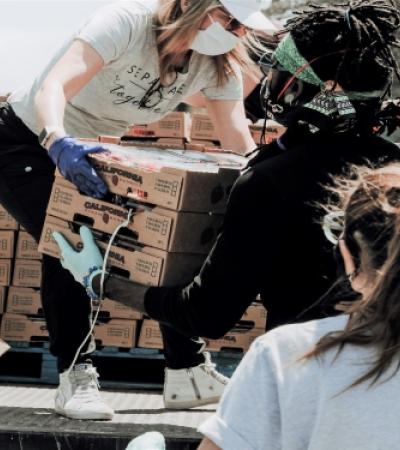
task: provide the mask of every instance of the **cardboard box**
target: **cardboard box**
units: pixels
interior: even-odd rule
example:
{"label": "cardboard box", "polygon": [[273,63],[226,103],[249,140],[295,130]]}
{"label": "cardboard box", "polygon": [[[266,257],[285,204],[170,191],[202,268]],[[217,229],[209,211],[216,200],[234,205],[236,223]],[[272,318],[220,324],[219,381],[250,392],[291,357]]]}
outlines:
{"label": "cardboard box", "polygon": [[173,138],[159,137],[156,142],[160,144],[163,144],[169,146],[175,146],[175,148],[181,149],[185,149],[186,140],[179,138]]}
{"label": "cardboard box", "polygon": [[[135,211],[128,228],[124,229],[120,232],[140,243],[172,252],[191,253],[208,253],[214,243],[223,222],[223,215],[219,214],[194,213],[178,212],[160,207],[153,207],[140,204],[132,201],[129,206]],[[124,207],[81,195],[72,184],[61,178],[56,177],[48,205],[47,214],[69,221],[73,221],[84,224],[97,230],[112,234],[116,227],[125,221],[128,216],[128,210]]]}
{"label": "cardboard box", "polygon": [[41,261],[37,260],[21,259],[16,259],[14,266],[13,278],[12,285],[20,287],[37,287],[37,288],[41,286],[42,268]]}
{"label": "cardboard box", "polygon": [[10,349],[10,346],[5,342],[1,339],[0,340],[0,357]]}
{"label": "cardboard box", "polygon": [[143,148],[103,144],[110,151],[89,155],[92,159],[91,163],[97,172],[105,181],[111,193],[175,210],[194,212],[224,212],[231,187],[248,161],[246,158],[232,153],[220,152],[201,152],[177,150],[173,149],[167,151],[154,148]]}
{"label": "cardboard box", "polygon": [[18,235],[16,251],[16,258],[31,259],[38,259],[38,260],[42,259],[42,255],[38,251],[38,245],[34,238],[30,234],[25,231],[19,231]]}
{"label": "cardboard box", "polygon": [[181,138],[187,140],[190,138],[191,122],[191,118],[189,114],[185,112],[173,112],[156,122],[148,124],[130,126],[124,136],[147,138],[155,137],[174,138]]}
{"label": "cardboard box", "polygon": [[13,260],[9,259],[0,259],[0,286],[9,286],[11,282],[12,270],[12,264]]}
{"label": "cardboard box", "polygon": [[[264,329],[253,328],[253,329],[242,331],[232,331],[228,333],[223,337],[217,340],[212,340],[204,338],[206,342],[206,349],[214,351],[219,351],[223,349],[231,349],[246,351],[248,350],[252,342],[259,336],[265,333]],[[162,336],[158,321],[146,319],[142,323],[137,347],[162,349],[163,346]]]}
{"label": "cardboard box", "polygon": [[145,319],[142,323],[138,343],[138,347],[147,348],[163,349],[163,344],[161,332],[158,322],[150,319]]}
{"label": "cardboard box", "polygon": [[8,213],[2,205],[0,205],[0,229],[17,230],[19,225],[18,224],[16,220]]}
{"label": "cardboard box", "polygon": [[6,312],[11,313],[33,315],[39,315],[43,314],[43,310],[42,306],[40,290],[31,288],[25,288],[13,286],[9,288],[7,299],[7,303]]}
{"label": "cardboard box", "polygon": [[266,329],[267,316],[267,312],[265,308],[262,304],[253,303],[245,312],[239,323],[243,326],[247,326],[249,328]]}
{"label": "cardboard box", "polygon": [[229,349],[242,350],[244,353],[248,350],[252,342],[258,337],[265,334],[265,329],[260,329],[255,328],[241,331],[231,331],[221,338],[216,340],[204,339],[206,342],[206,346],[207,350],[218,351],[225,349]]}
{"label": "cardboard box", "polygon": [[219,137],[213,123],[207,114],[196,113],[192,115],[192,118],[191,141],[198,140],[219,141]]}
{"label": "cardboard box", "polygon": [[[206,255],[181,253],[170,253],[152,247],[131,245],[129,249],[118,246],[112,246],[109,255],[108,266],[108,270],[145,285],[153,285],[172,286],[184,283],[190,281],[200,268],[204,260]],[[59,248],[51,235],[55,231],[61,232],[72,245],[78,249],[83,247],[77,230],[71,230],[70,224],[57,218],[47,216],[44,226],[39,246],[39,250],[44,253],[54,257],[59,257]],[[106,239],[107,244],[110,236],[95,232],[95,238]],[[96,240],[100,248],[104,252],[107,246],[105,242]]]}
{"label": "cardboard box", "polygon": [[130,146],[147,147],[151,147],[158,148],[166,150],[171,149],[178,149],[182,150],[186,148],[186,143],[185,139],[179,138],[138,138],[127,136],[123,136],[120,143],[123,146]]}
{"label": "cardboard box", "polygon": [[[220,149],[221,147],[221,145],[219,141],[203,140],[192,140],[190,144],[192,146],[198,146],[196,145],[204,146],[204,150],[201,151],[207,151],[207,149],[211,149],[213,148]],[[186,148],[188,149],[189,143]],[[193,147],[194,149],[196,148],[194,147]]]}
{"label": "cardboard box", "polygon": [[118,136],[100,135],[98,138],[99,142],[104,143],[115,144],[119,145],[121,140],[122,139]]}
{"label": "cardboard box", "polygon": [[14,254],[15,232],[11,230],[0,230],[0,258],[13,258]]}
{"label": "cardboard box", "polygon": [[101,303],[101,308],[99,313],[99,317],[102,317],[124,319],[139,320],[143,318],[143,314],[138,312],[135,310],[119,302],[109,299],[104,299]]}
{"label": "cardboard box", "polygon": [[[280,137],[286,130],[286,128],[277,122],[272,120],[267,120],[265,135],[266,144],[268,144]],[[252,136],[256,144],[260,144],[262,132],[264,125],[263,120],[249,126]]]}
{"label": "cardboard box", "polygon": [[99,321],[96,324],[94,330],[94,337],[98,345],[130,348],[135,346],[136,342],[136,338],[137,322],[134,320],[112,319],[105,322]]}
{"label": "cardboard box", "polygon": [[[192,143],[192,142],[185,144],[185,149],[199,152],[202,152],[206,151],[206,145],[205,147],[204,143],[198,143],[202,141],[197,141],[197,143]],[[204,142],[206,142],[205,140]]]}
{"label": "cardboard box", "polygon": [[0,316],[4,311],[5,313],[5,306],[6,300],[7,288],[3,286],[0,286]]}
{"label": "cardboard box", "polygon": [[27,315],[23,315],[11,313],[7,313],[3,315],[0,332],[0,337],[7,341],[48,341],[48,331],[44,318],[40,317],[28,317]]}
{"label": "cardboard box", "polygon": [[133,146],[141,148],[150,148],[164,150],[182,150],[186,149],[186,144],[183,140],[179,140],[166,138],[142,139],[129,138],[125,136],[121,140],[120,146],[125,147],[129,147]]}

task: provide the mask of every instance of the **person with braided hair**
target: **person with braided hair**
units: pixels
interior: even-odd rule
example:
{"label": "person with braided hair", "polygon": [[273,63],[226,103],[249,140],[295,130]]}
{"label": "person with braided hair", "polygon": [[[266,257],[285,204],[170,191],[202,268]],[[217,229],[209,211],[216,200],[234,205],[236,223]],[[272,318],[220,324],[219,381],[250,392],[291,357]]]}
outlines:
{"label": "person with braided hair", "polygon": [[[388,95],[393,77],[400,75],[392,49],[400,44],[396,37],[400,24],[400,10],[398,3],[390,0],[351,1],[340,6],[310,6],[295,15],[283,32],[284,36],[273,53],[261,61],[267,73],[264,87],[267,115],[288,125],[288,130],[279,140],[258,149],[232,189],[221,233],[198,275],[187,286],[165,287],[147,287],[111,274],[105,279],[104,290],[106,296],[136,309],[185,336],[194,337],[219,338],[234,326],[258,294],[268,311],[268,327],[320,317],[327,313],[324,306],[314,305],[336,278],[335,260],[318,223],[318,218],[313,205],[324,201],[325,191],[321,186],[329,182],[331,175],[341,174],[348,163],[361,164],[367,159],[375,164],[400,159],[398,147],[374,133],[374,126],[379,123],[377,116],[383,101]],[[64,265],[80,281],[92,266],[101,265],[102,257],[85,260],[72,250],[60,235],[55,235],[61,249]],[[169,350],[177,360],[184,358],[177,339],[169,344]],[[96,296],[100,291],[100,276],[95,276],[88,287]],[[172,389],[164,393],[166,397],[176,395]],[[88,247],[94,251],[95,242],[88,242]]]}

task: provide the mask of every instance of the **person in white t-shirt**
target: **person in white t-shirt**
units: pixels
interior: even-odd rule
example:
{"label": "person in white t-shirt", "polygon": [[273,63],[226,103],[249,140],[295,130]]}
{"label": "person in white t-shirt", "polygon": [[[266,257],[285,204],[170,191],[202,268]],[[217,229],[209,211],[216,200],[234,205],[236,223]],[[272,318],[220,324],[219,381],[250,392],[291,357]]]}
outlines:
{"label": "person in white t-shirt", "polygon": [[345,270],[353,291],[359,294],[358,298],[337,304],[346,314],[324,319],[279,327],[256,340],[238,368],[224,393],[216,413],[201,426],[200,430],[206,437],[198,450],[263,450],[267,449],[304,450],[335,450],[340,449],[363,450],[398,450],[400,440],[399,420],[400,410],[400,163],[393,163],[375,170],[365,167],[354,167],[352,177],[339,179],[334,192],[340,196],[340,209],[327,215],[324,227],[332,240],[332,228],[342,229],[338,244]]}
{"label": "person in white t-shirt", "polygon": [[[155,122],[176,108],[179,103],[200,91],[204,97],[208,113],[217,129],[223,147],[242,154],[255,148],[245,117],[243,102],[242,71],[251,70],[252,64],[248,51],[258,44],[252,36],[252,29],[270,29],[270,23],[261,10],[269,7],[271,0],[133,0],[113,3],[102,8],[80,28],[57,53],[31,85],[13,92],[0,105],[0,201],[38,242],[40,238],[56,165],[61,174],[85,194],[98,198],[105,197],[107,187],[89,163],[88,154],[104,150],[101,146],[90,147],[76,138],[96,137],[101,134],[122,135],[128,125]],[[55,411],[71,418],[86,419],[112,419],[113,411],[99,396],[96,370],[87,358],[94,347],[87,342],[77,355],[77,351],[89,330],[90,303],[86,292],[54,258],[43,256],[42,300],[50,338],[50,351],[57,357],[61,383],[56,393]],[[182,342],[179,346],[185,366],[175,366],[166,358],[171,377],[176,370],[193,368],[203,384],[212,387],[211,395],[198,398],[193,391],[191,406],[218,401],[227,379],[219,374],[202,351],[202,344],[165,327],[163,336],[169,333],[174,342]],[[168,407],[177,407],[172,399]]]}

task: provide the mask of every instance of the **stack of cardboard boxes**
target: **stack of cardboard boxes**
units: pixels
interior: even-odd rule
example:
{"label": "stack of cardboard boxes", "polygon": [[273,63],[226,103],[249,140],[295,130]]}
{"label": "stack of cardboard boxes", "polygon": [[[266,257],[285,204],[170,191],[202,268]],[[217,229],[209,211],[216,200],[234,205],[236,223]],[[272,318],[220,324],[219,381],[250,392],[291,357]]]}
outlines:
{"label": "stack of cardboard boxes", "polygon": [[[230,189],[246,162],[244,158],[219,149],[220,144],[214,127],[207,115],[175,112],[153,124],[131,126],[122,139],[114,136],[100,136],[99,140],[109,149],[109,153],[93,155],[92,164],[107,184],[111,193],[104,201],[81,195],[73,185],[57,174],[48,207],[47,216],[38,251],[59,258],[59,250],[52,237],[52,232],[60,230],[77,249],[82,245],[78,231],[81,224],[90,226],[100,247],[104,251],[114,229],[128,218],[128,210],[132,210],[133,215],[128,227],[119,233],[110,253],[108,263],[110,271],[147,285],[158,286],[171,286],[188,282],[199,269],[212,246],[221,226]],[[19,225],[4,210],[0,209],[0,313],[4,313],[0,335],[6,340],[17,341],[48,340],[48,334],[43,315],[40,296],[41,262],[34,240],[23,230],[18,231]],[[162,348],[158,324],[120,303],[107,299],[101,303],[101,311],[95,329],[95,339],[102,346]],[[208,349],[235,348],[246,350],[252,341],[265,330],[266,314],[262,305],[254,303],[234,330],[222,339],[208,342]],[[277,137],[284,129],[271,123],[267,130],[267,142]],[[260,126],[249,126],[257,143],[260,137]],[[14,262],[14,247],[16,247],[16,258]]]}
{"label": "stack of cardboard boxes", "polygon": [[[172,286],[189,282],[199,269],[213,244],[221,226],[230,189],[247,161],[243,158],[229,153],[185,151],[167,148],[154,148],[135,146],[129,141],[122,145],[104,144],[109,152],[92,155],[92,164],[108,186],[110,193],[104,201],[81,195],[73,185],[57,174],[48,207],[46,220],[39,247],[41,252],[59,258],[59,250],[51,235],[55,231],[61,231],[78,250],[82,245],[78,231],[80,225],[84,224],[90,227],[100,248],[104,251],[115,228],[127,219],[129,209],[133,214],[128,226],[122,229],[111,247],[108,262],[109,271],[146,285],[157,286]],[[96,328],[95,337],[103,345],[115,345],[119,347],[130,347],[137,345],[134,336],[139,329],[139,346],[154,348],[154,344],[148,339],[150,326],[154,328],[154,323],[137,315],[134,311],[110,300],[102,302],[102,318]],[[133,340],[122,340],[123,333],[116,330],[117,321],[120,326],[134,324],[134,329],[126,332]],[[251,336],[264,332],[265,322],[257,322],[249,327]],[[101,327],[105,330],[101,337],[97,332]],[[210,348],[219,348],[215,342]],[[247,347],[241,341],[240,348]],[[112,342],[110,336],[116,337]]]}
{"label": "stack of cardboard boxes", "polygon": [[2,258],[0,264],[2,268],[0,279],[3,303],[0,299],[0,311],[4,312],[1,324],[0,335],[4,340],[13,341],[23,341],[30,340],[35,337],[40,338],[47,335],[41,304],[40,289],[42,272],[41,267],[41,261],[42,255],[38,252],[37,245],[33,237],[20,227],[16,222],[4,209],[0,207],[0,232],[2,245],[1,254]]}
{"label": "stack of cardboard boxes", "polygon": [[5,311],[5,303],[7,292],[7,287],[11,284],[13,264],[14,250],[15,238],[18,228],[17,222],[6,212],[4,208],[0,206],[0,315]]}
{"label": "stack of cardboard boxes", "polygon": [[190,139],[190,148],[196,150],[202,151],[206,148],[220,148],[221,145],[217,131],[214,126],[208,115],[199,113],[192,114],[192,123]]}
{"label": "stack of cardboard boxes", "polygon": [[[156,146],[160,145],[164,147],[179,148],[190,150],[204,151],[221,148],[221,145],[217,131],[208,115],[203,113],[198,113],[190,114],[186,112],[173,112],[156,123],[141,125],[134,125],[130,126],[122,138],[123,142],[129,141],[133,145]],[[265,141],[267,144],[280,137],[286,129],[278,123],[272,120],[267,120],[265,130]],[[255,124],[250,124],[249,129],[257,145],[261,143],[261,137],[265,122],[261,120]],[[99,140],[105,143],[111,143],[118,144],[122,141],[119,137],[109,136],[101,136]]]}
{"label": "stack of cardboard boxes", "polygon": [[[186,112],[173,112],[168,115],[159,121],[154,123],[141,125],[133,125],[128,128],[122,139],[124,141],[129,141],[131,145],[141,145],[146,144],[155,145],[161,145],[165,148],[169,147],[174,148],[180,148],[184,149],[186,145],[190,140],[190,131],[192,127],[192,120],[190,114]],[[104,138],[99,140],[104,142]]]}
{"label": "stack of cardboard boxes", "polygon": [[18,223],[8,214],[4,208],[0,206],[0,323],[2,319],[5,311],[8,287],[11,284],[12,276],[15,237],[18,229]]}
{"label": "stack of cardboard boxes", "polygon": [[[267,313],[263,305],[258,302],[254,302],[247,310],[241,320],[231,331],[221,338],[216,340],[205,339],[207,349],[212,351],[231,350],[238,350],[247,351],[253,341],[259,336],[265,333]],[[153,320],[145,319],[142,324],[141,331],[137,347],[163,349],[163,344],[159,323]]]}

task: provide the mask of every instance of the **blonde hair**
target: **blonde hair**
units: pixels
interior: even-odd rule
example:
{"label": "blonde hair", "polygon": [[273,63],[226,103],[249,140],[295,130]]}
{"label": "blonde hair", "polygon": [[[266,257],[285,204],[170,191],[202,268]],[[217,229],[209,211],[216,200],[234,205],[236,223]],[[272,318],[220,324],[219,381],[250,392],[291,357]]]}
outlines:
{"label": "blonde hair", "polygon": [[363,375],[352,383],[350,388],[368,380],[375,384],[395,361],[395,367],[388,377],[395,375],[400,368],[400,190],[400,163],[392,163],[378,169],[354,166],[348,178],[338,177],[332,190],[339,200],[337,207],[343,211],[344,226],[342,237],[351,253],[357,270],[367,274],[372,289],[358,300],[352,302],[344,309],[350,316],[348,323],[343,331],[333,332],[321,338],[313,349],[305,355],[306,359],[317,357],[335,347],[339,352],[348,344],[360,346],[375,346],[377,350],[376,357]]}
{"label": "blonde hair", "polygon": [[[186,11],[182,13],[180,0],[159,0],[159,6],[154,17],[157,34],[157,43],[159,54],[160,82],[167,85],[170,77],[183,62],[184,56],[208,12],[222,6],[218,0],[190,0]],[[234,73],[232,62],[238,63],[241,68],[256,74],[256,67],[249,55],[250,51],[259,55],[265,49],[251,31],[241,38],[237,46],[227,54],[212,57],[216,68],[218,85],[223,86]]]}

